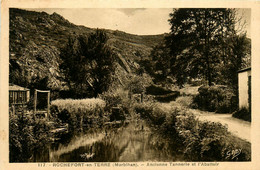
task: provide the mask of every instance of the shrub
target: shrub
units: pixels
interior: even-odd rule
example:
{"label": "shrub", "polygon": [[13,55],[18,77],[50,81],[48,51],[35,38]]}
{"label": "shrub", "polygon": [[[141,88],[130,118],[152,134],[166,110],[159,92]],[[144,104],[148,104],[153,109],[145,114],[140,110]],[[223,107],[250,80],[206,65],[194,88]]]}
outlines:
{"label": "shrub", "polygon": [[81,125],[85,122],[87,124],[92,124],[93,122],[94,121],[98,123],[98,124],[102,123],[102,118],[104,114],[104,109],[106,104],[104,100],[100,99],[93,98],[91,99],[80,99],[76,100],[72,99],[63,99],[55,100],[51,102],[51,108],[52,114],[56,114],[58,118],[67,123],[73,127],[77,127],[75,126]]}
{"label": "shrub", "polygon": [[147,83],[151,81],[152,80],[149,80],[147,76],[142,76],[132,75],[127,83],[125,88],[130,89],[133,94],[139,94],[145,92],[147,84]]}
{"label": "shrub", "polygon": [[[228,131],[226,126],[224,126],[220,123],[211,122],[205,121],[199,121],[194,115],[190,113],[184,112],[176,117],[176,122],[175,126],[180,138],[183,140],[184,148],[184,153],[189,160],[196,161],[198,160],[203,161],[226,161],[224,160],[235,161],[239,160],[248,161],[252,158],[251,157],[250,147],[248,147],[249,143],[244,141],[241,139],[233,137]],[[236,156],[236,154],[230,157],[226,157],[235,150],[240,150],[238,149],[242,149],[240,154]]]}
{"label": "shrub", "polygon": [[52,127],[48,124],[47,125],[46,121],[40,120],[35,121],[29,116],[25,116],[13,114],[10,115],[9,124],[9,132],[10,162],[27,162],[32,155],[34,150],[37,148],[40,148],[49,142],[50,135],[49,131]]}
{"label": "shrub", "polygon": [[160,134],[165,136],[170,140],[174,147],[179,149],[180,154],[183,154],[187,161],[251,161],[251,144],[241,139],[234,136],[228,132],[227,127],[219,123],[204,121],[199,121],[193,114],[189,112],[185,109],[179,108],[174,108],[169,112],[164,111],[160,109],[158,111],[156,103],[152,105],[146,104],[142,105],[135,105],[135,109],[141,113],[146,115],[145,118],[148,119],[150,125],[157,128]]}
{"label": "shrub", "polygon": [[192,105],[193,97],[191,96],[186,96],[188,95],[184,96],[179,96],[176,100],[176,102],[181,104],[182,106],[187,107],[191,107]]}
{"label": "shrub", "polygon": [[166,112],[156,104],[152,102],[146,102],[142,103],[137,103],[133,106],[136,113],[139,114],[140,114],[141,117],[146,119],[150,121],[151,121],[151,125],[158,126],[162,125],[165,121],[166,116]]}
{"label": "shrub", "polygon": [[151,113],[153,112],[154,104],[150,102],[146,102],[144,103],[135,103],[133,107],[134,107],[134,110],[138,115],[139,113],[142,118],[147,118],[151,119]]}
{"label": "shrub", "polygon": [[242,108],[234,112],[232,116],[237,118],[245,120],[251,122],[251,113],[249,109],[245,107],[242,107]]}
{"label": "shrub", "polygon": [[132,111],[130,111],[132,104],[132,102],[128,96],[129,94],[127,90],[123,90],[122,88],[119,88],[117,89],[112,90],[102,93],[99,97],[102,99],[106,102],[105,111],[110,112],[111,112],[113,107],[121,107],[123,110],[124,114],[128,115]]}
{"label": "shrub", "polygon": [[236,108],[236,103],[238,102],[234,102],[234,96],[231,90],[223,86],[202,86],[198,89],[199,92],[200,93],[196,95],[193,100],[193,107],[198,108],[204,110],[221,113],[229,113],[235,110],[233,109]]}

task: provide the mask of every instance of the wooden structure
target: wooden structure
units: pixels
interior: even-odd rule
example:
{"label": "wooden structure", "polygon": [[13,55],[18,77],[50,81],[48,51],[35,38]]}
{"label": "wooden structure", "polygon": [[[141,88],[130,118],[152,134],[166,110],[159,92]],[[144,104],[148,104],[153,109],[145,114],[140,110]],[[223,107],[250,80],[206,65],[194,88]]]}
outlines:
{"label": "wooden structure", "polygon": [[30,99],[30,90],[24,87],[19,86],[14,84],[9,84],[9,107],[11,107],[11,109],[10,110],[12,114],[15,114],[17,111],[17,114],[21,113],[22,115],[25,111],[25,107],[28,103]]}
{"label": "wooden structure", "polygon": [[9,84],[9,103],[10,107],[12,105],[23,105],[28,103],[30,98],[30,90],[24,87],[22,87],[17,85],[11,84]]}
{"label": "wooden structure", "polygon": [[238,72],[238,83],[239,101],[239,108],[241,109],[242,107],[249,108],[247,109],[251,110],[251,69],[250,67],[248,68],[243,69],[239,71]]}
{"label": "wooden structure", "polygon": [[41,113],[45,114],[46,112],[42,111],[44,112],[40,112],[38,111],[37,113],[37,93],[47,93],[47,114],[45,117],[49,118],[50,108],[50,90],[39,90],[35,89],[34,96],[34,114],[35,116],[38,112]]}

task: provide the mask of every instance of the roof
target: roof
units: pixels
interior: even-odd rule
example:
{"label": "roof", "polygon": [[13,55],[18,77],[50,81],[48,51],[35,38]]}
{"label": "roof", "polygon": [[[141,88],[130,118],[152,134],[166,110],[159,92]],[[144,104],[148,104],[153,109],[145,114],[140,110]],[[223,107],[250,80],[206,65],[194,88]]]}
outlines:
{"label": "roof", "polygon": [[239,73],[251,70],[251,67],[247,67],[247,68],[242,69],[237,72]]}
{"label": "roof", "polygon": [[9,91],[26,91],[30,90],[30,89],[23,87],[13,84],[9,84]]}

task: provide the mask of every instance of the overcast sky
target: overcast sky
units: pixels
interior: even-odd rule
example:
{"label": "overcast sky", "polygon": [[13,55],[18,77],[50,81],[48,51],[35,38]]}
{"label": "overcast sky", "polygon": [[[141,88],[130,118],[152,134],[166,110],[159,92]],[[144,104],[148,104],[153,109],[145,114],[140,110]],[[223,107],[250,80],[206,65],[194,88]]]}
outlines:
{"label": "overcast sky", "polygon": [[[111,8],[96,8],[74,9],[58,9],[51,8],[47,9],[26,9],[29,10],[40,11],[44,11],[50,14],[55,12],[63,16],[64,18],[77,25],[83,25],[87,27],[94,28],[103,28],[107,29],[124,31],[124,32],[141,35],[149,35],[160,34],[165,33],[170,31],[170,26],[168,21],[169,17],[169,13],[172,13],[172,8],[119,8],[115,9]],[[243,20],[247,22],[246,29],[250,38],[250,9],[238,9],[238,14],[243,17]]]}

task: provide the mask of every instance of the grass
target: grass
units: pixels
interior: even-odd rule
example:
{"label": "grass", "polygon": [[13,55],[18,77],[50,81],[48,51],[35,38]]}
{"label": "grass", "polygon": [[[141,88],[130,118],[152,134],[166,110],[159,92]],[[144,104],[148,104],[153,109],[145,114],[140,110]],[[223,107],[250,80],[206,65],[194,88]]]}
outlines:
{"label": "grass", "polygon": [[60,112],[61,111],[66,109],[68,112],[73,113],[73,112],[76,113],[81,114],[79,113],[87,114],[91,115],[92,113],[93,115],[96,110],[96,109],[100,109],[104,108],[106,104],[104,100],[100,99],[93,98],[89,99],[77,99],[79,100],[71,99],[60,99],[52,101],[51,104],[53,106],[57,106],[57,108]]}
{"label": "grass", "polygon": [[101,126],[105,118],[106,120],[104,109],[106,105],[105,101],[101,99],[92,98],[90,99],[77,99],[79,100],[71,99],[59,99],[51,102],[51,112],[54,117],[58,117],[61,121],[65,123],[69,123],[70,127],[73,128],[77,127],[81,127],[84,125],[83,124],[91,126],[95,125],[96,126]]}

